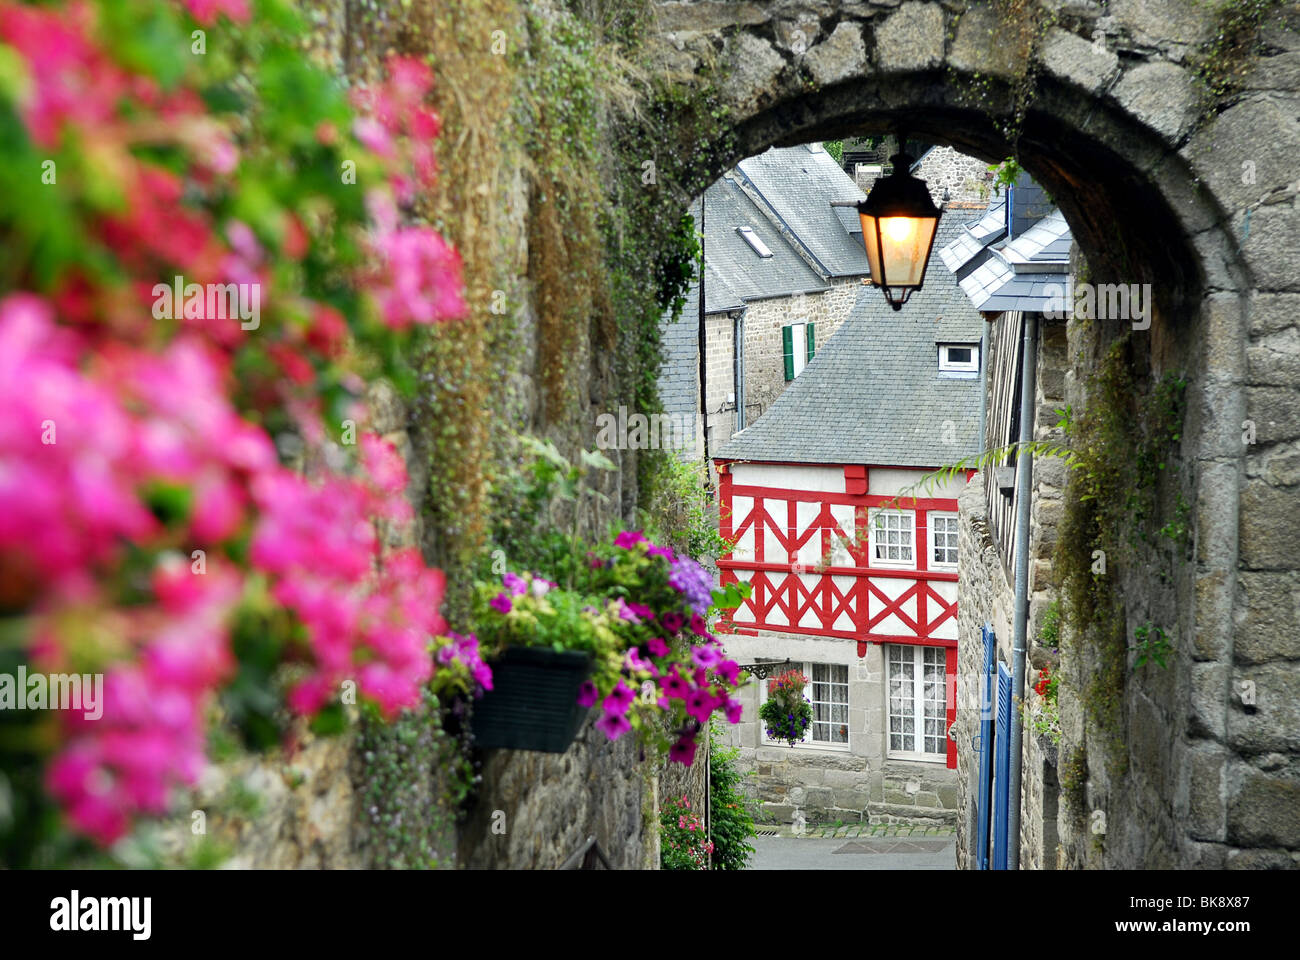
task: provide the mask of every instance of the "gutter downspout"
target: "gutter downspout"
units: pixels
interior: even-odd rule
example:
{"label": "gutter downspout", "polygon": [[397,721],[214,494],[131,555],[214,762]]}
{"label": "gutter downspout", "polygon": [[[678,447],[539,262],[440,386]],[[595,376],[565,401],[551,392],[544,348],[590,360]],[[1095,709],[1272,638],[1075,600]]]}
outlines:
{"label": "gutter downspout", "polygon": [[[1015,698],[1023,700],[1026,666],[1028,615],[1028,583],[1031,487],[1033,459],[1031,452],[1022,448],[1017,459],[1017,506],[1015,552],[1015,596],[1014,601],[1012,693]],[[1021,710],[1011,709],[1008,832],[1008,870],[1019,870],[1022,764],[1022,731]],[[1036,402],[1036,356],[1038,313],[1024,312],[1021,388],[1020,440],[1023,444],[1033,439]]]}
{"label": "gutter downspout", "polygon": [[988,389],[988,357],[987,346],[989,338],[987,332],[989,324],[985,324],[985,332],[981,334],[980,349],[980,361],[981,365],[980,384],[981,401],[979,419],[979,456],[983,456],[987,449],[986,429]]}
{"label": "gutter downspout", "polygon": [[706,378],[707,366],[705,288],[706,261],[705,256],[705,208],[706,193],[700,196],[700,263],[698,293],[698,340],[700,395],[700,407],[703,419],[703,461],[706,473],[706,477],[710,477],[709,432]]}

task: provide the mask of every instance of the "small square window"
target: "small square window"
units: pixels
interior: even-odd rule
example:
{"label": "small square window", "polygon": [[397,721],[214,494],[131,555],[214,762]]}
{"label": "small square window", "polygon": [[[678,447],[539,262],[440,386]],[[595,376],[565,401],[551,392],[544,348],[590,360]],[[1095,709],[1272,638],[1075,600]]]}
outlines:
{"label": "small square window", "polygon": [[939,344],[938,366],[940,373],[949,375],[968,376],[975,376],[979,370],[979,344]]}

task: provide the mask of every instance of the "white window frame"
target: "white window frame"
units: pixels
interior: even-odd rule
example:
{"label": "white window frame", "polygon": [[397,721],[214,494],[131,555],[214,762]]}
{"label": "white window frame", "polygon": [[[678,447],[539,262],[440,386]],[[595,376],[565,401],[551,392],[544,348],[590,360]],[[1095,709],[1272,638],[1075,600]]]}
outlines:
{"label": "white window frame", "polygon": [[[893,569],[917,569],[916,546],[916,511],[895,509],[871,508],[868,511],[868,529],[869,535],[868,566]],[[908,545],[911,556],[910,560],[902,560],[878,559],[877,554],[877,517],[882,515],[887,516],[902,516],[908,518],[910,535]]]}
{"label": "white window frame", "polygon": [[[848,752],[852,741],[852,725],[846,720],[845,724],[848,728],[848,742],[842,743],[814,740],[812,737],[815,720],[810,723],[801,740],[793,746],[797,749],[810,749],[840,752]],[[812,662],[795,662],[789,667],[783,668],[782,673],[789,669],[797,669],[809,679],[803,690],[803,695],[813,702],[812,690],[813,682]],[[817,661],[819,665],[845,668],[845,683],[846,707],[851,701],[851,691],[852,674],[848,664]],[[762,744],[788,746],[787,741],[768,738],[763,720],[759,717],[757,721]],[[769,680],[763,679],[760,683],[760,704],[767,701]]]}
{"label": "white window frame", "polygon": [[[968,377],[978,375],[980,367],[980,343],[940,343],[938,347],[938,368],[940,373]],[[955,348],[971,350],[971,359],[967,361],[955,361],[950,358],[949,351]]]}
{"label": "white window frame", "polygon": [[773,252],[756,233],[751,227],[745,226],[740,226],[735,229],[741,237],[760,258],[766,259],[774,257]]}
{"label": "white window frame", "polygon": [[928,568],[949,571],[958,569],[958,561],[942,562],[935,560],[936,550],[936,520],[949,520],[956,522],[958,518],[958,514],[954,512],[932,511],[927,514],[927,551],[927,562]]}
{"label": "white window frame", "polygon": [[785,325],[791,329],[792,364],[793,376],[791,382],[799,376],[808,364],[807,335],[807,326],[809,320],[805,317]]}
{"label": "white window frame", "polygon": [[[946,764],[948,751],[947,722],[948,706],[947,653],[945,647],[917,644],[885,644],[885,718],[884,729],[886,757],[890,759]],[[910,697],[914,730],[912,734],[914,746],[918,739],[924,747],[925,734],[924,730],[925,710],[924,670],[927,652],[938,658],[942,673],[941,694],[943,698],[941,751],[936,753],[912,750],[895,750],[892,745],[892,720],[893,680],[892,671],[894,650],[904,651],[903,663],[910,656],[913,668],[912,689]]]}

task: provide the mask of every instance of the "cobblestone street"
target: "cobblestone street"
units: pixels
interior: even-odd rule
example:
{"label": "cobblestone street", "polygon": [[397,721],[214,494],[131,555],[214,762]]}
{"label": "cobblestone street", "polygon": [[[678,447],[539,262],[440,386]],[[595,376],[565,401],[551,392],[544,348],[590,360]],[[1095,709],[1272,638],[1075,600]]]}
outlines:
{"label": "cobblestone street", "polygon": [[752,842],[756,850],[750,869],[763,870],[955,870],[955,831],[951,826],[923,827],[907,825],[854,825],[810,827],[806,835],[795,837],[787,827],[781,833],[760,830],[760,835]]}

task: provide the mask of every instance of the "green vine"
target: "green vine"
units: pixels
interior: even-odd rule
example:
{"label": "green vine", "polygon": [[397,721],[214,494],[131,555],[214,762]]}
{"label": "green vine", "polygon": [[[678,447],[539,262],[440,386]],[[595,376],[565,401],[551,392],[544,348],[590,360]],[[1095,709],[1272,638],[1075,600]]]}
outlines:
{"label": "green vine", "polygon": [[1120,736],[1128,648],[1125,605],[1116,588],[1126,568],[1170,565],[1148,531],[1159,512],[1161,480],[1172,486],[1177,470],[1171,455],[1181,437],[1186,380],[1170,373],[1154,386],[1145,404],[1135,374],[1129,333],[1112,343],[1090,383],[1088,409],[1066,430],[1073,457],[1065,495],[1066,506],[1053,563],[1063,591],[1063,639],[1076,657],[1091,649],[1091,664],[1078,663],[1085,676],[1082,689],[1089,716],[1111,746],[1108,759],[1116,776],[1126,768]]}
{"label": "green vine", "polygon": [[1213,31],[1196,56],[1196,76],[1201,88],[1202,121],[1209,119],[1223,101],[1238,93],[1261,48],[1260,36],[1265,25],[1271,22],[1281,26],[1284,21],[1284,11],[1293,5],[1286,0],[1226,0],[1216,7]]}

